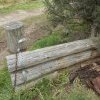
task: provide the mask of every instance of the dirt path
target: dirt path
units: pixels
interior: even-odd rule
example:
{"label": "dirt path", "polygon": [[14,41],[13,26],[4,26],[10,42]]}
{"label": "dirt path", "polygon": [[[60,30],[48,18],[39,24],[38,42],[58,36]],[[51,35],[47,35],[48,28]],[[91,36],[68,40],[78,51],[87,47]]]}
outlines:
{"label": "dirt path", "polygon": [[38,9],[29,11],[19,10],[15,12],[8,15],[0,15],[0,26],[4,26],[3,25],[12,21],[18,21],[23,20],[30,17],[35,16],[36,16],[40,15],[44,13],[44,8],[40,8]]}
{"label": "dirt path", "polygon": [[[41,9],[37,9],[32,11],[33,10],[29,11],[19,10],[15,12],[5,16],[6,15],[0,15],[0,27],[4,26],[3,25],[8,23],[12,21],[19,21],[23,20],[27,18],[30,18],[36,16],[42,15],[44,12],[44,8],[39,8]],[[0,45],[0,68],[1,70],[4,66],[3,67],[5,57],[9,54],[7,51],[6,42],[5,40],[3,43],[1,41]]]}

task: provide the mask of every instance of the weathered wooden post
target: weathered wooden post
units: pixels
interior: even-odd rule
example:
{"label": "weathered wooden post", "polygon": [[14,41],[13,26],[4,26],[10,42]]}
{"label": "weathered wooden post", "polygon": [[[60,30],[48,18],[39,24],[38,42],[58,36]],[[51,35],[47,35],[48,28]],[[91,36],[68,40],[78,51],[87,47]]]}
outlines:
{"label": "weathered wooden post", "polygon": [[15,53],[19,50],[17,50],[19,47],[20,51],[24,51],[26,48],[26,47],[25,43],[26,45],[25,40],[23,33],[24,33],[23,28],[23,23],[19,22],[12,22],[7,24],[4,26],[4,27],[6,31],[7,45],[8,49],[11,53]]}

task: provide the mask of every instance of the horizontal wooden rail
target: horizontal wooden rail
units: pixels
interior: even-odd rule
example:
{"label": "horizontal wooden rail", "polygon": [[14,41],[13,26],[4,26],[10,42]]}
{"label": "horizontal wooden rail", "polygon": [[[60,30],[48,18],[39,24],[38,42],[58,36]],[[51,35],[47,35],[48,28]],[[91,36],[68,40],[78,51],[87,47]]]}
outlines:
{"label": "horizontal wooden rail", "polygon": [[[98,53],[94,49],[96,44],[90,39],[85,39],[87,40],[80,40],[73,42],[62,44],[54,46],[48,47],[45,48],[32,51],[25,52],[23,53],[19,53],[18,56],[18,61],[17,75],[17,82],[16,80],[17,87],[24,84],[25,82],[26,81],[27,83],[35,80],[46,74],[53,72],[57,70],[58,70],[69,67],[75,64],[80,63],[95,57],[99,56]],[[16,63],[16,55],[9,55],[11,56],[7,56],[7,59],[8,69],[11,74],[11,76],[12,84],[14,85],[16,69],[15,67]],[[25,79],[26,77],[26,80]]]}
{"label": "horizontal wooden rail", "polygon": [[[52,60],[56,59],[60,57],[66,56],[80,52],[86,51],[91,49],[91,48],[95,46],[92,41],[87,39],[87,40],[82,41],[82,40],[77,41],[69,43],[67,43],[55,46],[45,48],[32,51],[28,52],[20,53],[18,55],[18,70],[25,68],[28,68],[34,65],[35,65],[46,62]],[[9,71],[11,72],[15,71],[16,67],[15,69],[16,55],[12,55],[7,57]]]}

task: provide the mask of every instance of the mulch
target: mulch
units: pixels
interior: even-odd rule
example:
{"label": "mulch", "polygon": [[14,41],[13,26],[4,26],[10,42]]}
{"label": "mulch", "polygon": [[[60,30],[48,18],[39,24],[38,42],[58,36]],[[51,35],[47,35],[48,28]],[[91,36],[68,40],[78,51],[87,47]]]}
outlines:
{"label": "mulch", "polygon": [[100,95],[100,59],[96,61],[83,66],[80,66],[80,69],[79,67],[76,71],[72,71],[70,74],[69,81],[70,79],[70,84],[73,84],[74,80],[78,77],[82,83],[83,84],[88,88],[92,89],[97,95]]}

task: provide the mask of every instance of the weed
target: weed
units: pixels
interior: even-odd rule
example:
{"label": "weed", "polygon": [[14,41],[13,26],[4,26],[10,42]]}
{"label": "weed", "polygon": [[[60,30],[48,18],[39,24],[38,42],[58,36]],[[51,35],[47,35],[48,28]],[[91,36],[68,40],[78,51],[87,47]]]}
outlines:
{"label": "weed", "polygon": [[65,85],[64,87],[63,83],[67,83],[68,81],[68,72],[69,71],[65,70],[61,72],[60,71],[56,78],[57,79],[49,79],[47,76],[45,77],[41,80],[37,82],[35,86],[34,86],[29,90],[27,90],[14,94],[13,99],[12,98],[12,92],[13,94],[11,83],[10,76],[7,69],[5,67],[4,69],[0,71],[0,100],[95,100],[99,100],[100,98],[95,95],[91,90],[87,90],[84,86],[80,84],[79,80],[77,79],[74,84],[71,88],[69,92],[68,93],[65,89]]}
{"label": "weed", "polygon": [[45,47],[55,45],[61,43],[62,43],[62,37],[60,33],[53,33],[47,37],[43,38],[44,39],[39,40],[35,43],[33,45],[31,48],[31,50],[32,50]]}

